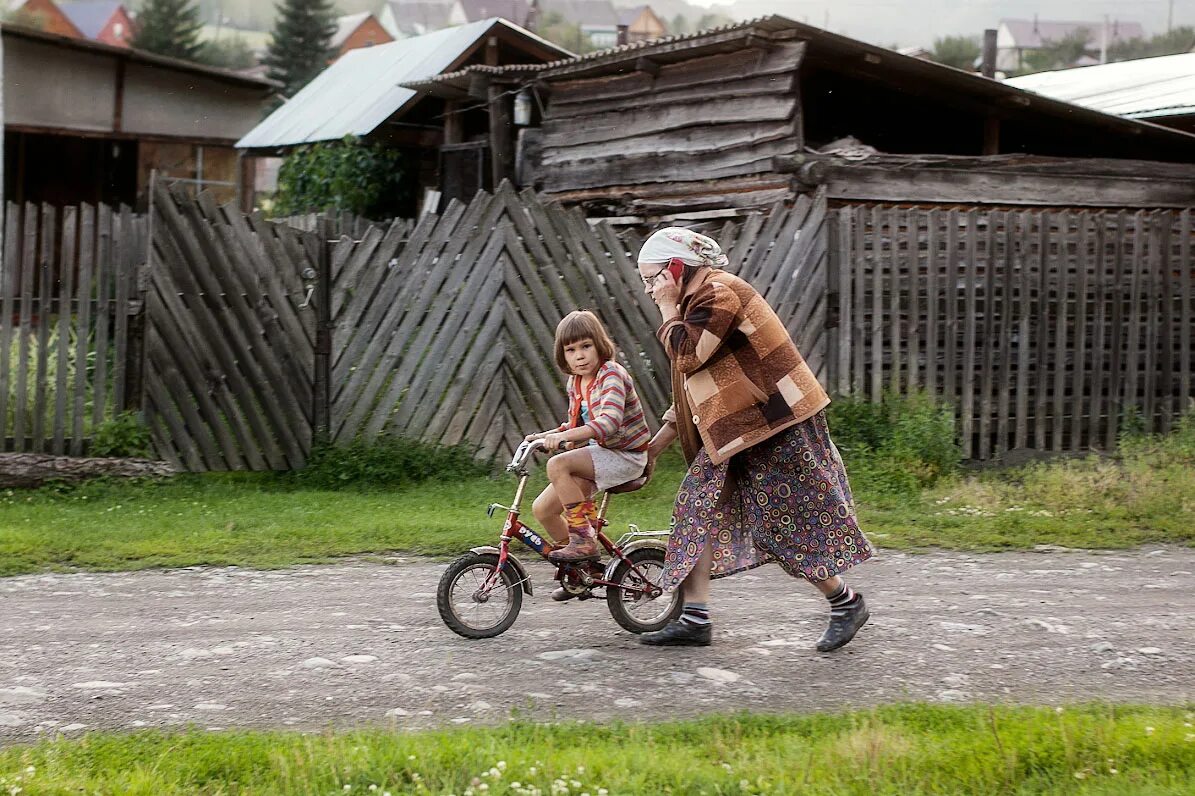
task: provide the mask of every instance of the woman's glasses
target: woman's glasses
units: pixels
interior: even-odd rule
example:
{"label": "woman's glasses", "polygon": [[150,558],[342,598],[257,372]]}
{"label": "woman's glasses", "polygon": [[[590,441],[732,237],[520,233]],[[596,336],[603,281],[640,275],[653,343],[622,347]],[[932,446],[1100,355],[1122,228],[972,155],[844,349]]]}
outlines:
{"label": "woman's glasses", "polygon": [[642,277],[644,285],[648,287],[652,286],[658,277],[664,273],[669,267],[669,263],[665,263],[663,267],[653,275],[650,277]]}

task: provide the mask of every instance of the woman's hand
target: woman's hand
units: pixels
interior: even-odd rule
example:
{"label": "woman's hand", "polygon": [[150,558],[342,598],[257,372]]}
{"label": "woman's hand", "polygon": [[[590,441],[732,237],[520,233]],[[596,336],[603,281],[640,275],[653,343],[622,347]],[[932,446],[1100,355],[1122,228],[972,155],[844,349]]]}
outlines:
{"label": "woman's hand", "polygon": [[679,284],[668,270],[665,270],[657,276],[652,288],[651,296],[653,300],[660,308],[666,317],[670,314],[675,315],[675,307],[679,301],[681,289]]}

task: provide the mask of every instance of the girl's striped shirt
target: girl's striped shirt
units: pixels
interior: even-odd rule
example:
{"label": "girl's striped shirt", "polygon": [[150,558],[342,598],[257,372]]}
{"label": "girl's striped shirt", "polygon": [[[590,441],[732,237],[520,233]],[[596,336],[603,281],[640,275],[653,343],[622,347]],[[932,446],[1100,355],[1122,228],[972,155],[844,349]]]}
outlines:
{"label": "girl's striped shirt", "polygon": [[581,377],[574,375],[569,378],[567,387],[569,404],[568,418],[557,430],[562,431],[585,425],[594,431],[596,443],[603,447],[615,450],[646,451],[650,437],[650,430],[632,378],[626,369],[616,361],[610,359],[599,368],[585,396],[588,407],[589,421],[583,423],[581,417]]}

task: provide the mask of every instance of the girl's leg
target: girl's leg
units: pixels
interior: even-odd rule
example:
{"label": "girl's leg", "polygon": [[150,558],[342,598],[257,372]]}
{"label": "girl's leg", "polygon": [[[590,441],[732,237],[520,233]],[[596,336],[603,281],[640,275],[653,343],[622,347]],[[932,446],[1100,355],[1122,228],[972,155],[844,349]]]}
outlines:
{"label": "girl's leg", "polygon": [[590,519],[593,513],[592,500],[587,499],[588,484],[595,480],[592,456],[587,450],[581,449],[560,454],[549,460],[547,472],[555,493],[563,507],[569,535],[569,545],[550,554],[549,558],[556,561],[579,561],[600,558],[600,551],[596,542],[596,534]]}
{"label": "girl's leg", "polygon": [[557,495],[554,488],[550,483],[534,501],[532,508],[535,517],[542,527],[558,545],[566,544],[568,540],[568,527],[563,515],[564,508]]}

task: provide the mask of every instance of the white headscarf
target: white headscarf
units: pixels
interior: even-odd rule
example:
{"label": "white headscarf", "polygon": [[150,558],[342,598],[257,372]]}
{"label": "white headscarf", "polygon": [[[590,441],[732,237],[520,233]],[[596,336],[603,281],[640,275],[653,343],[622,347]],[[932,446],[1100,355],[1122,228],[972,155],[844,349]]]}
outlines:
{"label": "white headscarf", "polygon": [[670,227],[656,231],[650,236],[641,249],[638,256],[638,262],[653,263],[665,263],[674,258],[680,259],[692,266],[708,266],[722,268],[728,266],[728,259],[714,240],[708,237],[684,228]]}

